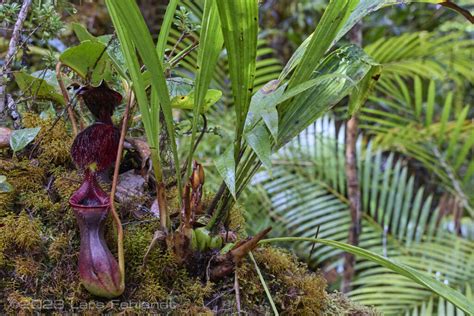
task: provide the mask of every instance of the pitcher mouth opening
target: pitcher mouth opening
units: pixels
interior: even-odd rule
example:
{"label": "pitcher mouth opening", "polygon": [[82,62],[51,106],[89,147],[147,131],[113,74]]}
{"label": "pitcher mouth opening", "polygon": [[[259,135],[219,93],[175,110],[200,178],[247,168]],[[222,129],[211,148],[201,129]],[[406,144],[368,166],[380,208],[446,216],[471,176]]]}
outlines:
{"label": "pitcher mouth opening", "polygon": [[76,192],[75,191],[69,200],[69,204],[74,208],[83,209],[87,210],[88,209],[108,208],[110,205],[110,198],[107,193],[103,191],[97,182],[95,175],[92,173],[87,172],[83,183]]}

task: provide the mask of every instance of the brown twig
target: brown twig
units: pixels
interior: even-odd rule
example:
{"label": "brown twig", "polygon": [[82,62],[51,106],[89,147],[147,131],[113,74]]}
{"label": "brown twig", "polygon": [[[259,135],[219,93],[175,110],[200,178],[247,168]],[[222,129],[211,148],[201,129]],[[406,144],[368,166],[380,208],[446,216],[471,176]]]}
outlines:
{"label": "brown twig", "polygon": [[111,201],[110,206],[111,214],[116,225],[117,233],[117,240],[118,256],[119,268],[121,276],[120,284],[120,288],[123,292],[125,285],[125,270],[124,259],[123,236],[123,229],[121,221],[119,216],[116,210],[114,200],[119,176],[119,172],[121,160],[127,128],[129,112],[130,107],[134,100],[134,95],[131,89],[129,91],[128,98],[123,116],[121,131],[117,155],[114,168],[114,172],[110,196]]}
{"label": "brown twig", "polygon": [[185,38],[187,36],[185,32],[182,32],[180,35],[180,36],[170,52],[167,57],[168,60],[170,60],[178,46]]}
{"label": "brown twig", "polygon": [[19,41],[22,28],[28,12],[32,2],[32,0],[24,0],[12,33],[12,35],[7,53],[5,57],[5,63],[2,68],[2,76],[0,76],[0,114],[4,111],[6,104],[6,83],[3,78],[3,74],[11,71],[11,63],[17,50],[17,46]]}
{"label": "brown twig", "polygon": [[12,33],[12,36],[10,41],[8,50],[4,60],[6,61],[5,66],[4,64],[4,69],[8,69],[10,64],[13,59],[13,55],[16,53],[21,31],[23,26],[24,21],[26,20],[27,14],[33,0],[24,0]]}
{"label": "brown twig", "polygon": [[462,8],[451,1],[448,0],[441,3],[439,4],[441,5],[448,8],[453,10],[462,15],[472,24],[474,24],[474,17],[470,12],[469,10]]}
{"label": "brown twig", "polygon": [[58,62],[56,66],[56,75],[58,83],[65,101],[67,105],[66,105],[69,117],[72,125],[73,134],[75,137],[78,133],[78,129],[75,117],[73,110],[70,106],[70,101],[69,96],[63,81],[62,78],[61,67],[62,69],[62,63]]}
{"label": "brown twig", "polygon": [[[360,188],[358,176],[356,153],[356,146],[358,130],[358,121],[357,114],[354,114],[347,122],[346,129],[345,152],[345,170],[347,177],[347,182],[349,205],[350,209],[351,223],[348,234],[348,243],[355,246],[359,245],[359,237],[361,233],[361,205]],[[344,268],[341,286],[341,290],[344,294],[351,290],[351,283],[355,273],[355,268],[356,260],[354,255],[349,253],[344,253]],[[362,46],[362,25],[359,21],[353,28],[350,33],[351,42],[359,46]]]}
{"label": "brown twig", "polygon": [[170,68],[172,68],[175,66],[182,60],[187,56],[199,46],[199,42],[196,41],[188,47],[185,51],[181,52],[181,55],[178,56],[177,54],[176,59],[170,60]]}

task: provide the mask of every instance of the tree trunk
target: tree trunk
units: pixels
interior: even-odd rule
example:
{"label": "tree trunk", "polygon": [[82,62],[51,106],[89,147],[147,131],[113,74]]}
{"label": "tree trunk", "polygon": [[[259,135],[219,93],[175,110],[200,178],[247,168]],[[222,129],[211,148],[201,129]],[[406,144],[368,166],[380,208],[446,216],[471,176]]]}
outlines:
{"label": "tree trunk", "polygon": [[[359,237],[361,230],[361,218],[360,195],[360,190],[358,177],[356,153],[356,145],[358,130],[358,119],[355,113],[347,122],[346,131],[345,169],[347,178],[348,192],[348,196],[350,205],[351,223],[348,234],[348,243],[352,245],[357,246],[359,242]],[[354,276],[355,256],[345,252],[344,259],[344,269],[341,290],[344,294],[351,290],[351,282]],[[359,23],[354,26],[350,33],[350,38],[353,43],[361,46],[362,42],[362,25]]]}

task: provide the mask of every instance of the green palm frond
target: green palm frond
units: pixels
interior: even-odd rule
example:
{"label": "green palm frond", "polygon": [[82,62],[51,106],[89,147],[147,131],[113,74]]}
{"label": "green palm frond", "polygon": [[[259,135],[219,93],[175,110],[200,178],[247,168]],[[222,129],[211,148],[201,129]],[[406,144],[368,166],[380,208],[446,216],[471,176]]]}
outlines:
{"label": "green palm frond", "polygon": [[466,39],[464,33],[452,33],[440,36],[438,32],[418,32],[414,33],[407,33],[400,36],[387,38],[381,38],[375,42],[365,47],[367,53],[384,66],[384,77],[395,75],[404,77],[416,75],[427,78],[433,78],[440,79],[449,78],[453,80],[460,86],[464,84],[463,80],[474,81],[474,75],[471,68],[472,59],[472,55],[474,48],[474,44],[472,40]]}
{"label": "green palm frond", "polygon": [[[428,238],[421,242],[412,244],[408,247],[397,247],[398,255],[392,253],[390,257],[396,261],[412,267],[420,271],[424,271],[431,274],[440,281],[455,288],[465,289],[467,293],[473,285],[474,276],[473,251],[474,243],[450,234],[442,234],[445,235]],[[356,270],[357,275],[353,285],[358,287],[350,293],[351,299],[363,304],[374,305],[385,314],[399,315],[411,310],[415,310],[432,305],[439,308],[446,308],[445,303],[433,293],[411,283],[407,278],[395,274],[387,269],[378,267],[370,262],[366,261],[357,263]],[[427,310],[424,315],[431,315]]]}
{"label": "green palm frond", "polygon": [[436,96],[436,89],[441,88],[438,83],[432,80],[424,82],[420,77],[416,76],[408,83],[396,74],[391,78],[381,82],[377,89],[380,95],[369,98],[375,105],[361,109],[360,122],[360,127],[365,133],[374,137],[374,144],[377,148],[396,151],[417,160],[423,168],[436,175],[448,192],[458,198],[464,208],[474,214],[472,207],[473,197],[472,186],[474,171],[474,163],[470,158],[474,148],[474,127],[470,121],[468,106],[457,109],[453,104],[453,93],[448,91],[444,100]]}
{"label": "green palm frond", "polygon": [[[358,144],[358,158],[363,217],[359,246],[363,248],[389,257],[419,270],[424,271],[453,286],[462,288],[474,279],[474,267],[472,263],[474,243],[450,234],[448,220],[443,218],[439,207],[434,206],[433,197],[418,185],[417,177],[411,173],[404,160],[392,153],[387,154],[360,138]],[[272,173],[260,172],[254,180],[254,184],[259,184],[265,193],[266,204],[255,212],[265,212],[264,208],[270,211],[270,216],[284,228],[282,235],[313,237],[318,229],[320,238],[346,242],[351,221],[348,203],[345,193],[346,181],[344,169],[344,125],[339,126],[335,120],[325,117],[303,132],[274,157]],[[431,300],[436,308],[440,301],[431,292],[413,284],[407,279],[367,261],[359,261],[356,266],[355,289],[351,294],[351,298],[367,305],[374,305],[386,314],[399,314],[410,308],[420,308]],[[341,251],[318,244],[312,255],[312,262],[328,270],[342,268]],[[300,243],[294,246],[296,252],[305,258],[311,253],[312,244]]]}
{"label": "green palm frond", "polygon": [[[411,310],[407,310],[404,314],[408,316],[410,315],[414,316],[419,315],[435,315],[458,316],[462,316],[466,315],[465,313],[454,306],[454,305],[442,298],[430,298],[429,302],[425,302],[420,306],[416,307]],[[466,297],[470,300],[474,300],[472,293],[471,287],[467,285],[465,292]],[[436,308],[433,306],[437,306]]]}

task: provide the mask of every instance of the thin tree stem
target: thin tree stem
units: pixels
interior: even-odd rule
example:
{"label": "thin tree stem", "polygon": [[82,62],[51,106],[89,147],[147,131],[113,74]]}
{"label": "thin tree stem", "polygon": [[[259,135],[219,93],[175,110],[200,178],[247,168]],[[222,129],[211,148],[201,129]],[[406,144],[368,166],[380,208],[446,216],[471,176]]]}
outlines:
{"label": "thin tree stem", "polygon": [[[361,232],[361,213],[360,190],[357,167],[356,150],[356,146],[358,130],[358,120],[355,113],[348,121],[346,127],[345,158],[345,168],[347,179],[349,205],[350,209],[351,223],[348,234],[348,243],[352,245],[357,246],[359,242],[359,236]],[[355,265],[356,261],[354,255],[349,253],[344,253],[344,269],[341,290],[344,294],[351,290],[351,283],[355,273]],[[361,46],[362,42],[362,25],[359,23],[354,26],[350,33],[351,42]]]}
{"label": "thin tree stem", "polygon": [[111,214],[115,223],[117,232],[117,238],[118,260],[121,279],[120,280],[120,288],[122,292],[125,287],[125,269],[124,258],[123,235],[123,230],[121,221],[119,216],[116,210],[114,200],[119,176],[119,172],[124,145],[125,138],[127,133],[129,113],[130,107],[134,100],[134,96],[132,91],[129,87],[128,99],[122,121],[121,132],[114,169],[113,179],[112,184],[110,195],[111,204],[110,211],[111,209]]}
{"label": "thin tree stem", "polygon": [[6,55],[4,60],[5,62],[2,68],[0,76],[0,115],[6,108],[7,103],[6,90],[6,85],[8,81],[3,79],[3,77],[6,73],[10,73],[11,69],[11,65],[15,55],[18,49],[18,45],[20,37],[24,22],[26,19],[32,0],[24,0],[16,22],[13,29],[12,36],[9,43],[9,47]]}

